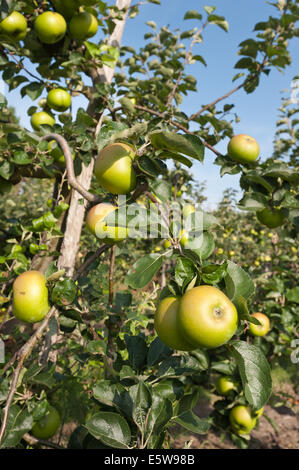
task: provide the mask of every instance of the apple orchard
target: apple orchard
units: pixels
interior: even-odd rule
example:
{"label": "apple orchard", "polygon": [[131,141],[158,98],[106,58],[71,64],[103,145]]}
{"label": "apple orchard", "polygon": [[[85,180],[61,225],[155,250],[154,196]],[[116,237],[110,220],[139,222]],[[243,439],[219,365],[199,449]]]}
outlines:
{"label": "apple orchard", "polygon": [[[233,101],[238,92],[250,100],[261,83],[270,79],[272,70],[283,72],[291,65],[290,47],[298,37],[299,6],[295,0],[281,0],[271,4],[272,15],[253,25],[252,35],[240,43],[232,88],[221,97],[215,88],[213,102],[199,104],[197,112],[187,115],[182,98],[196,92],[198,104],[205,100],[198,91],[197,78],[189,73],[195,63],[208,68],[208,59],[199,54],[208,28],[220,28],[223,35],[230,34],[228,20],[211,5],[184,12],[183,31],[148,21],[143,46],[138,50],[122,41],[125,28],[134,28],[134,19],[148,3],[164,9],[159,0],[130,1],[60,0],[1,1],[0,38],[0,71],[7,93],[0,95],[0,195],[3,212],[0,224],[0,340],[6,352],[0,366],[0,448],[161,449],[177,448],[174,429],[182,428],[187,435],[207,435],[214,430],[223,432],[233,447],[247,448],[266,415],[265,407],[272,401],[272,379],[274,367],[290,368],[296,363],[299,313],[298,260],[299,183],[298,162],[298,101],[283,94],[271,155],[263,155],[250,127],[244,135],[235,131],[239,119]],[[236,202],[234,191],[227,190],[215,211],[203,211],[204,189],[194,178],[190,169],[195,161],[205,163],[209,157],[219,170],[219,179],[226,174],[239,176],[242,198]],[[30,99],[28,128],[22,126],[9,98],[12,91]],[[210,416],[201,416],[196,407],[203,393],[212,398]],[[82,97],[87,104],[73,112],[73,104]],[[226,152],[220,153],[218,143],[226,142]]]}

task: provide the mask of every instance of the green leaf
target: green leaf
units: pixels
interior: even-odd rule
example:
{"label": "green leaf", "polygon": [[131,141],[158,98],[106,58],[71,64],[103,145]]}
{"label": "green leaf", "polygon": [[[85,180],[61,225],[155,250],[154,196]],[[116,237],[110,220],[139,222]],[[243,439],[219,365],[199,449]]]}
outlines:
{"label": "green leaf", "polygon": [[163,202],[168,202],[171,198],[171,185],[165,181],[163,180],[157,179],[155,180],[150,182],[150,187],[155,195]]}
{"label": "green leaf", "polygon": [[162,362],[158,370],[158,377],[165,376],[180,376],[184,374],[189,375],[195,374],[206,369],[203,363],[195,357],[182,355],[183,356],[173,356],[169,358]]}
{"label": "green leaf", "polygon": [[204,283],[208,284],[212,284],[219,283],[225,276],[227,272],[227,264],[225,261],[223,264],[219,265],[207,265],[202,268],[202,272],[201,277]]}
{"label": "green leaf", "polygon": [[252,59],[249,57],[248,57],[240,59],[235,65],[234,68],[241,69],[246,69],[250,67],[253,63]]}
{"label": "green leaf", "polygon": [[204,6],[204,10],[208,13],[208,15],[212,14],[216,9],[216,7],[214,6]]}
{"label": "green leaf", "polygon": [[150,367],[159,363],[166,359],[168,357],[172,355],[172,349],[168,348],[160,339],[161,338],[157,337],[152,342],[150,345],[147,356],[147,366]]}
{"label": "green leaf", "polygon": [[250,405],[257,409],[262,408],[267,402],[271,394],[272,388],[271,370],[266,358],[263,353],[259,348],[244,341],[233,341],[228,345],[237,364],[242,381],[243,388],[245,396]]}
{"label": "green leaf", "polygon": [[193,262],[190,259],[180,256],[177,259],[175,267],[175,280],[177,284],[181,287],[184,287],[196,276],[197,272]]}
{"label": "green leaf", "polygon": [[145,436],[147,438],[152,435],[160,435],[165,427],[169,422],[172,417],[173,412],[171,403],[169,399],[165,398],[164,399],[159,395],[154,393],[152,397],[152,403],[148,414],[148,418],[146,423]]}
{"label": "green leaf", "polygon": [[117,394],[124,390],[124,386],[123,388],[120,384],[113,384],[108,380],[101,380],[100,382],[96,383],[96,384],[93,389],[93,397],[101,403],[107,406],[114,406],[115,404],[114,402],[116,394]]}
{"label": "green leaf", "polygon": [[56,283],[52,291],[52,301],[56,304],[62,306],[68,305],[72,303],[75,299],[76,297],[77,287],[75,283],[71,278],[67,278]]}
{"label": "green leaf", "polygon": [[32,100],[36,100],[42,93],[45,87],[45,83],[37,82],[33,82],[27,85],[22,88],[21,93],[22,97],[23,97],[27,94]]}
{"label": "green leaf", "polygon": [[137,161],[138,168],[144,173],[149,176],[154,178],[158,176],[167,170],[167,166],[163,163],[161,162],[163,166],[161,166],[158,159],[155,159],[150,157],[146,155],[142,155]]}
{"label": "green leaf", "polygon": [[14,447],[19,443],[25,433],[31,430],[33,425],[33,417],[26,409],[22,410],[18,405],[13,404],[10,408],[8,416],[7,426],[5,434],[1,444],[1,448]]}
{"label": "green leaf", "polygon": [[131,439],[131,432],[128,424],[126,420],[120,415],[116,413],[108,412],[99,412],[92,416],[87,422],[85,426],[91,434],[105,444],[113,448],[128,449]]}
{"label": "green leaf", "polygon": [[30,164],[32,161],[32,157],[28,156],[29,155],[25,152],[21,151],[18,151],[14,153],[13,158],[14,163],[15,163],[18,165],[23,165]]}
{"label": "green leaf", "polygon": [[163,160],[166,159],[171,159],[175,161],[177,161],[183,164],[189,168],[192,167],[193,163],[190,160],[183,156],[179,154],[176,154],[172,152],[166,151],[164,151],[159,154],[159,158]]}
{"label": "green leaf", "polygon": [[138,336],[133,336],[125,335],[124,339],[127,347],[129,358],[129,362],[134,370],[138,371],[146,364],[147,352],[148,354],[147,345],[145,339],[143,335],[139,334]]}
{"label": "green leaf", "polygon": [[193,433],[200,434],[206,434],[209,429],[211,425],[211,423],[209,419],[201,419],[197,416],[190,410],[179,415],[178,417],[174,418],[174,421],[182,426],[189,431]]}
{"label": "green leaf", "polygon": [[[199,248],[190,248],[203,260],[204,260],[210,257],[214,250],[215,246],[215,244],[213,236],[208,232],[203,232],[202,235],[202,242]],[[186,249],[190,246],[186,245]]]}
{"label": "green leaf", "polygon": [[200,13],[195,10],[190,10],[186,12],[184,16],[184,20],[191,19],[197,19],[201,20],[202,19],[202,15]]}
{"label": "green leaf", "polygon": [[227,274],[225,277],[225,281],[227,294],[231,301],[235,303],[238,309],[238,299],[242,297],[247,300],[252,297],[255,291],[254,284],[249,275],[240,267],[236,264],[228,260],[227,270]]}
{"label": "green leaf", "polygon": [[264,208],[268,206],[268,198],[264,195],[260,193],[254,193],[250,192],[252,193],[245,194],[243,198],[239,201],[238,207],[245,210],[255,212]]}
{"label": "green leaf", "polygon": [[238,304],[238,314],[240,318],[249,322],[257,325],[261,325],[261,324],[256,318],[251,315],[250,315],[247,304],[246,300],[241,296],[240,295],[237,299],[236,303]]}
{"label": "green leaf", "polygon": [[148,412],[152,402],[151,398],[151,394],[149,389],[143,381],[139,381],[137,389],[136,397],[134,401],[133,410],[133,420],[141,432],[144,435],[145,430]]}
{"label": "green leaf", "polygon": [[295,303],[299,304],[299,286],[294,287],[296,288],[289,289],[287,290],[286,295],[287,300],[291,302],[295,302]]}
{"label": "green leaf", "polygon": [[147,284],[150,282],[156,273],[161,267],[163,258],[160,254],[150,254],[144,256],[137,261],[129,271],[125,278],[125,283],[131,287],[135,289],[143,288]]}
{"label": "green leaf", "polygon": [[229,25],[227,21],[226,21],[224,17],[216,15],[209,15],[208,17],[208,21],[213,24],[215,24],[225,31],[228,32],[229,30]]}
{"label": "green leaf", "polygon": [[152,144],[154,148],[159,149],[172,151],[172,152],[190,156],[202,162],[204,158],[204,150],[205,148],[201,141],[198,137],[194,135],[173,133],[169,132],[155,132],[150,135],[150,139]]}
{"label": "green leaf", "polygon": [[45,230],[49,230],[54,227],[55,227],[57,221],[53,214],[49,211],[42,216],[36,219],[32,219],[32,227],[33,231],[40,232],[44,231]]}
{"label": "green leaf", "polygon": [[14,167],[12,163],[8,161],[5,161],[0,164],[0,177],[1,177],[5,180],[9,180],[12,175],[14,171]]}

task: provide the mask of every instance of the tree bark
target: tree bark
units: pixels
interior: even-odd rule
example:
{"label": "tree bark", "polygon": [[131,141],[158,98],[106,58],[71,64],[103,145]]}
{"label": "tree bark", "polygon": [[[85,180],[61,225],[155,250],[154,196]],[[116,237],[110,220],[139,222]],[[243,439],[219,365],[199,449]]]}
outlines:
{"label": "tree bark", "polygon": [[[72,197],[68,214],[65,233],[61,251],[61,255],[58,261],[58,265],[59,269],[65,269],[68,276],[72,276],[74,272],[76,257],[78,251],[84,216],[86,208],[87,200],[82,204],[78,203],[82,196],[76,191],[72,189]],[[122,20],[115,20],[116,26],[107,43],[118,48],[120,45],[127,17],[127,12]],[[78,180],[83,187],[88,191],[90,187],[94,165],[93,159],[88,166],[84,166]],[[111,83],[114,73],[114,69],[106,66],[98,70],[96,76],[93,78],[94,86],[98,80],[107,83]],[[129,8],[132,0],[116,0],[116,6],[120,9]],[[95,103],[91,101],[86,112],[91,112]],[[96,134],[99,133],[101,126],[101,118],[96,130]]]}

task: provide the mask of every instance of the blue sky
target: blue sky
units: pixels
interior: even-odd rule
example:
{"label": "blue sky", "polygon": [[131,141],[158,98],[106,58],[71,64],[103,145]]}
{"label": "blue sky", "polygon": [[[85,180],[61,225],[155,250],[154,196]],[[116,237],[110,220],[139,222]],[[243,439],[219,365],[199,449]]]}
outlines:
{"label": "blue sky", "polygon": [[[181,108],[185,113],[190,114],[200,109],[202,105],[207,103],[224,94],[236,85],[232,83],[232,78],[238,71],[233,68],[239,57],[237,54],[239,42],[254,36],[253,29],[256,22],[266,20],[270,15],[277,16],[276,10],[264,0],[212,0],[211,5],[218,7],[214,13],[227,17],[230,29],[228,34],[214,24],[204,31],[203,43],[195,46],[194,51],[204,57],[207,63],[207,68],[198,63],[188,68],[188,72],[193,74],[198,79],[198,92],[185,97]],[[234,127],[235,134],[244,133],[251,135],[257,139],[260,145],[262,158],[269,156],[272,152],[272,144],[276,121],[281,100],[281,90],[289,88],[293,78],[299,71],[298,41],[293,40],[290,48],[293,61],[292,65],[283,73],[273,70],[268,77],[263,76],[259,87],[253,94],[247,95],[243,90],[239,91],[222,103],[234,103],[236,111],[240,118],[240,123]],[[123,38],[123,45],[131,45],[136,49],[144,44],[143,35],[151,30],[145,23],[150,20],[154,20],[159,27],[167,25],[173,30],[177,28],[187,30],[199,25],[199,21],[193,20],[183,21],[185,11],[192,9],[197,10],[202,13],[203,5],[208,3],[197,0],[161,0],[161,6],[151,4],[142,6],[137,17],[128,21]],[[190,170],[197,181],[207,181],[206,195],[211,208],[220,200],[224,189],[230,187],[238,189],[238,175],[219,177],[219,167],[213,165],[214,154],[207,150],[204,164],[195,162]],[[24,126],[29,127],[29,121],[26,111],[33,103],[28,97],[21,99],[18,92],[14,91],[7,95],[9,103],[16,107],[17,115],[21,117],[21,122]],[[218,143],[217,149],[225,153],[227,142]],[[74,113],[78,107],[83,105],[81,98],[77,98],[74,103]]]}

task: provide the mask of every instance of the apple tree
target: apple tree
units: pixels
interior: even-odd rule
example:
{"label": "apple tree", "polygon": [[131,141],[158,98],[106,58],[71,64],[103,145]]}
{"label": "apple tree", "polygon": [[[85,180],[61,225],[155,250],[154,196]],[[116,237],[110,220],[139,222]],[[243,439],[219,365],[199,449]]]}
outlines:
{"label": "apple tree", "polygon": [[[296,1],[281,0],[273,4],[273,16],[255,25],[252,37],[240,42],[233,89],[209,103],[203,103],[197,112],[187,116],[182,105],[184,96],[197,90],[197,80],[186,68],[196,62],[206,67],[206,59],[197,52],[208,28],[218,27],[229,35],[229,22],[209,5],[198,11],[187,11],[184,17],[186,29],[179,31],[148,21],[144,45],[139,50],[120,43],[128,17],[134,18],[144,3],[160,4],[159,0],[136,3],[130,0],[117,0],[112,4],[99,0],[38,1],[1,0],[0,69],[8,90],[19,90],[21,98],[27,96],[33,101],[28,111],[33,130],[22,127],[5,97],[1,95],[0,186],[4,215],[0,225],[1,300],[0,333],[6,347],[5,363],[1,364],[0,403],[2,408],[0,437],[1,447],[43,446],[78,448],[164,448],[171,445],[171,429],[177,423],[193,433],[205,434],[212,426],[228,431],[239,447],[248,446],[249,436],[271,394],[271,373],[263,338],[256,341],[249,333],[249,324],[260,325],[253,315],[256,305],[263,308],[263,291],[272,290],[241,263],[232,260],[239,246],[230,239],[230,254],[221,247],[222,216],[189,207],[204,200],[200,189],[193,185],[188,171],[195,159],[203,163],[208,149],[220,168],[220,175],[241,173],[240,184],[244,194],[238,207],[249,212],[249,226],[272,225],[274,233],[282,229],[287,239],[295,239],[298,226],[298,175],[296,168],[298,154],[295,109],[284,103],[282,121],[276,135],[274,155],[262,160],[237,162],[215,148],[224,138],[232,138],[238,117],[230,100],[236,92],[251,94],[274,68],[283,71],[291,62],[289,44],[298,34],[297,22],[299,11]],[[157,305],[167,297],[186,298],[194,294],[196,306],[200,287],[205,287],[202,301],[210,301],[208,292],[221,292],[237,317],[231,336],[216,347],[209,347],[205,342],[193,344],[189,351],[174,350],[160,339],[154,327],[154,315]],[[32,296],[32,283],[22,284],[18,292],[16,280],[31,271],[39,271],[45,278],[49,309],[42,320],[31,323],[16,318],[17,294]],[[217,401],[209,418],[199,417],[192,411],[198,400],[200,386],[208,389],[217,375],[228,377],[236,384],[224,398]],[[237,406],[245,408],[251,416],[251,426],[240,429],[232,420]],[[94,222],[86,223],[85,214],[103,203],[114,207]],[[188,195],[189,210],[183,203],[182,213],[191,221],[188,231],[183,234],[177,210],[186,199]],[[298,301],[298,291],[288,283],[279,285],[289,302]],[[107,235],[116,218],[118,231],[126,234],[122,239],[97,237],[101,231]],[[298,310],[294,304],[285,316],[286,323],[298,321]],[[70,106],[80,95],[87,103],[72,114]],[[136,213],[140,216],[132,237],[130,232]],[[75,424],[71,433],[64,433],[65,422]],[[191,233],[200,239],[200,244],[192,247]],[[58,444],[50,439],[60,426]],[[20,301],[20,316],[24,320],[25,304]],[[270,336],[274,341],[280,334],[279,328]],[[272,221],[276,210],[279,214],[279,224]],[[190,19],[198,25],[188,30]],[[220,247],[224,256],[216,258]],[[49,426],[44,434],[42,423]]]}

